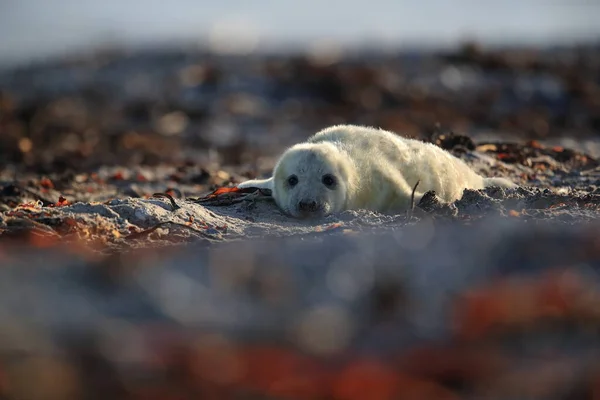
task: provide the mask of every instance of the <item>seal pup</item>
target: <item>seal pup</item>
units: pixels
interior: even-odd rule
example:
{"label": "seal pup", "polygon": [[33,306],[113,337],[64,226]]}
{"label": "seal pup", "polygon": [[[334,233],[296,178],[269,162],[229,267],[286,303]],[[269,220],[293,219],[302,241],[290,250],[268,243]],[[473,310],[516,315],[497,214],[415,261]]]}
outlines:
{"label": "seal pup", "polygon": [[270,178],[245,181],[239,184],[237,188],[252,188],[269,189],[278,207],[287,214],[297,218],[316,218],[345,210],[364,209],[381,212],[399,212],[410,208],[414,184],[419,183],[414,194],[414,201],[418,202],[425,192],[433,190],[442,201],[452,202],[462,197],[464,189],[480,189],[491,186],[516,187],[514,183],[502,178],[485,178],[474,172],[465,162],[434,144],[399,136],[392,132],[370,127],[350,125],[335,125],[322,130],[310,137],[306,142],[297,144],[287,149],[278,160]]}

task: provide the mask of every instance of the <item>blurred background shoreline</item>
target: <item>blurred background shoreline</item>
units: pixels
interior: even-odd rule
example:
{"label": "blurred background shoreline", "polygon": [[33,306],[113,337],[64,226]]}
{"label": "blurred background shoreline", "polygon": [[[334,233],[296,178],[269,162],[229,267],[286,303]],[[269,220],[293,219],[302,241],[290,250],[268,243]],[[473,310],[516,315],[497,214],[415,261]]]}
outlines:
{"label": "blurred background shoreline", "polygon": [[447,49],[468,40],[474,40],[486,46],[540,46],[569,45],[597,40],[600,36],[600,25],[596,21],[600,11],[600,2],[589,0],[566,1],[562,0],[511,0],[500,2],[465,0],[431,0],[415,2],[389,0],[352,2],[306,0],[302,2],[257,0],[252,2],[235,1],[201,2],[190,0],[176,0],[165,2],[154,0],[98,1],[84,0],[57,0],[40,2],[35,0],[7,0],[0,7],[0,67],[15,66],[34,61],[63,56],[96,48],[115,47],[127,48],[199,44],[219,52],[240,53],[274,51],[297,51],[329,43],[353,49],[387,50],[394,51],[401,49]]}
{"label": "blurred background shoreline", "polygon": [[600,152],[600,84],[597,73],[600,67],[600,1],[531,0],[498,2],[466,0],[387,1],[254,1],[199,2],[190,0],[159,1],[11,0],[0,3],[0,165],[30,166],[37,171],[110,164],[152,164],[185,160],[201,164],[214,163],[239,166],[263,173],[271,169],[272,159],[284,148],[331,124],[349,123],[376,126],[407,136],[425,139],[435,130],[471,136],[475,140],[544,140],[550,145],[566,146],[597,156]]}

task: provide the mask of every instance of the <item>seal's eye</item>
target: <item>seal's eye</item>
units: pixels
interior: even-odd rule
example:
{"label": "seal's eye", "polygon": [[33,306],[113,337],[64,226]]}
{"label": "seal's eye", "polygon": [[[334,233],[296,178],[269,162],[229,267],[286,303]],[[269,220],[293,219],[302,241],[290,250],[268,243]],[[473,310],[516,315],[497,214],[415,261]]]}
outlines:
{"label": "seal's eye", "polygon": [[293,187],[294,186],[298,183],[298,179],[296,175],[291,175],[287,180],[289,186]]}
{"label": "seal's eye", "polygon": [[336,180],[334,176],[330,174],[325,174],[327,175],[323,175],[322,179],[322,183],[329,188],[333,188],[335,186],[336,182]]}

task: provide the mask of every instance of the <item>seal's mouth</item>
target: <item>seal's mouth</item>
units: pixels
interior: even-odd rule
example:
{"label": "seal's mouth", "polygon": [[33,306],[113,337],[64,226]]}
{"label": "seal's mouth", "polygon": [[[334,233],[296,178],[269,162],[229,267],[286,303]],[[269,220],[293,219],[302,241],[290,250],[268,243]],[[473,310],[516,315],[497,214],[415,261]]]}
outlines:
{"label": "seal's mouth", "polygon": [[326,216],[325,212],[319,211],[305,211],[303,212],[298,212],[294,215],[296,218],[305,219],[317,219]]}
{"label": "seal's mouth", "polygon": [[295,208],[291,214],[296,218],[303,219],[315,219],[324,217],[329,214],[329,208],[326,204],[315,202],[309,203],[301,203]]}

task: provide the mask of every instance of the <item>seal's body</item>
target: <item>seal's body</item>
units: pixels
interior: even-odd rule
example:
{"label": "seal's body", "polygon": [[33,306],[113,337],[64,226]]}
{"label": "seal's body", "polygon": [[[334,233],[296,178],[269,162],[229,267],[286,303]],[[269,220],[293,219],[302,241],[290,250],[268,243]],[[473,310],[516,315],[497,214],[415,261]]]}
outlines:
{"label": "seal's body", "polygon": [[387,131],[368,127],[348,125],[339,125],[327,128],[315,134],[304,143],[297,144],[285,151],[274,168],[273,177],[263,180],[253,180],[240,183],[239,188],[257,187],[270,189],[277,204],[285,212],[295,217],[317,217],[349,209],[364,209],[383,212],[405,211],[410,206],[413,186],[420,181],[414,195],[417,203],[425,192],[434,190],[441,200],[451,202],[462,197],[464,189],[481,189],[488,186],[515,187],[514,183],[502,178],[485,178],[477,174],[464,162],[436,145],[402,137]]}

